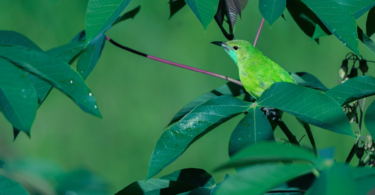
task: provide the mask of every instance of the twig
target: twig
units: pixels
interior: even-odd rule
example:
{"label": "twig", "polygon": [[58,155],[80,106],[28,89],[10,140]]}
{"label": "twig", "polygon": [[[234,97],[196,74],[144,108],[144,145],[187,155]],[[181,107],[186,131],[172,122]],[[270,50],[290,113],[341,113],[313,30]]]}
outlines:
{"label": "twig", "polygon": [[254,44],[254,48],[256,46],[260,33],[264,22],[264,18],[263,18],[259,27],[255,40],[253,46]]}
{"label": "twig", "polygon": [[293,144],[298,145],[300,145],[297,139],[296,138],[291,132],[283,121],[280,120],[278,121],[277,122],[279,126],[287,137],[289,141]]}
{"label": "twig", "polygon": [[243,86],[241,82],[232,78],[226,76],[211,72],[196,68],[181,64],[173,62],[152,56],[138,51],[122,45],[116,42],[112,39],[110,37],[106,36],[106,39],[110,42],[116,46],[120,48],[141,56],[157,61],[167,64],[168,64],[182,68],[193,71],[198,72],[216,77],[222,79],[229,81],[236,84],[240,86]]}

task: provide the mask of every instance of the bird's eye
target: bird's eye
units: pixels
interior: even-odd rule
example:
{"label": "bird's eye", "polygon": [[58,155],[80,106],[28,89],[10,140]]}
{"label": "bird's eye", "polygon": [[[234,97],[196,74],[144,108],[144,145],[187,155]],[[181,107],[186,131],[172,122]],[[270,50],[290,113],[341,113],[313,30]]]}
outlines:
{"label": "bird's eye", "polygon": [[234,50],[238,50],[240,48],[238,46],[234,46],[233,48]]}

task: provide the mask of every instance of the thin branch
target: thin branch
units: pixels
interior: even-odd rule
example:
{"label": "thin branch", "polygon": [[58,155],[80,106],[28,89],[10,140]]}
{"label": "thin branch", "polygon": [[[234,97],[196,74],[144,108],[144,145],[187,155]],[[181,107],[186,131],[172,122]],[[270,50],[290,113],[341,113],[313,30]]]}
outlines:
{"label": "thin branch", "polygon": [[229,81],[236,84],[240,86],[243,86],[241,82],[232,78],[226,76],[211,72],[196,68],[181,64],[173,62],[152,56],[138,51],[122,45],[116,42],[112,39],[110,37],[106,36],[106,39],[110,42],[116,46],[120,48],[141,56],[157,61],[167,64],[168,64],[182,68],[193,71],[198,72],[216,77],[222,79]]}
{"label": "thin branch", "polygon": [[283,121],[280,120],[278,121],[277,122],[279,126],[287,137],[289,141],[293,144],[298,145],[300,145],[297,139],[296,138],[291,132]]}
{"label": "thin branch", "polygon": [[256,46],[260,33],[264,22],[264,18],[263,18],[259,27],[255,40],[253,46],[254,44],[254,48]]}

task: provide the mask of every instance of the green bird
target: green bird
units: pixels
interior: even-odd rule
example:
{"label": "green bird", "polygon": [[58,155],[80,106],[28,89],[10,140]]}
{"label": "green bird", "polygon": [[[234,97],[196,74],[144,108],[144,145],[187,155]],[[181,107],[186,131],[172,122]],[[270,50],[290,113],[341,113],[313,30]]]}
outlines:
{"label": "green bird", "polygon": [[240,79],[243,85],[247,92],[255,98],[258,99],[266,89],[268,89],[273,83],[280,82],[287,82],[296,84],[296,82],[290,75],[290,74],[270,59],[264,55],[255,47],[248,42],[243,40],[234,40],[226,42],[212,42],[213,44],[218,45],[224,48],[225,50],[234,61],[237,66],[238,66]]}

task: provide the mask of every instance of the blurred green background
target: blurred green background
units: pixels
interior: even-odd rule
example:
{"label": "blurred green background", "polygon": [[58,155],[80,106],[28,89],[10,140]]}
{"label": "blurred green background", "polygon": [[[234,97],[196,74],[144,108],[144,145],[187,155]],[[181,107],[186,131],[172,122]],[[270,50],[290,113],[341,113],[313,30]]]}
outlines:
{"label": "blurred green background", "polygon": [[[97,100],[103,119],[96,118],[83,112],[73,101],[59,91],[54,89],[38,111],[31,133],[31,140],[24,133],[13,143],[12,127],[1,114],[0,119],[0,156],[5,162],[5,169],[14,161],[28,159],[54,164],[64,170],[87,169],[107,181],[111,194],[120,190],[132,182],[146,177],[150,157],[154,147],[164,128],[181,108],[198,96],[222,85],[227,82],[217,78],[178,68],[140,57],[116,47],[107,42],[99,62],[87,81]],[[169,9],[168,0],[159,1],[133,0],[125,11],[131,10],[141,4],[141,10],[134,20],[128,20],[110,29],[107,35],[124,45],[158,57],[236,78],[238,78],[237,68],[227,54],[220,48],[211,44],[210,41],[225,41],[224,37],[214,21],[210,24],[206,32],[187,5],[169,20]],[[350,50],[333,36],[321,38],[319,45],[302,32],[287,11],[284,11],[285,19],[279,18],[271,28],[266,21],[260,36],[257,47],[267,56],[290,72],[308,72],[316,76],[329,88],[334,87],[339,79],[338,70],[344,57]],[[52,5],[53,0],[7,0],[0,2],[0,29],[16,31],[25,35],[45,50],[68,43],[76,33],[84,29],[85,15],[88,0],[58,0]],[[210,172],[216,167],[229,159],[227,148],[231,132],[242,117],[241,115],[211,132],[195,143],[177,160],[161,172],[159,176],[184,168],[201,168]],[[258,9],[258,1],[250,1],[236,25],[235,33],[237,39],[244,39],[253,42],[262,17]],[[312,127],[319,148],[336,147],[336,159],[340,162],[344,161],[354,142],[353,138],[329,132],[320,128]],[[305,132],[295,118],[285,113],[285,122],[299,139]],[[374,54],[359,42],[360,53],[367,59],[375,59]],[[367,13],[356,22],[364,29]],[[225,172],[213,174],[218,183],[223,179]],[[375,76],[375,70],[370,63],[369,75]],[[281,129],[276,129],[276,137],[282,137]],[[369,105],[375,98],[368,98],[365,105]],[[302,143],[309,145],[308,138],[304,138]],[[357,130],[357,126],[353,124],[353,130]],[[352,163],[356,164],[359,160],[355,159]]]}

